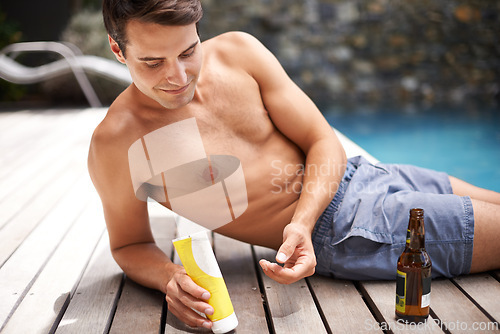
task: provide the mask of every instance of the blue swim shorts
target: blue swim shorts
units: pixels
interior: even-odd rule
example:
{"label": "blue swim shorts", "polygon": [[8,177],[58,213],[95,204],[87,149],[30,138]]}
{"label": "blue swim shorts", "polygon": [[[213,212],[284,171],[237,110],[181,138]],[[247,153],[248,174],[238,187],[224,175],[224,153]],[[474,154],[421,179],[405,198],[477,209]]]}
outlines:
{"label": "blue swim shorts", "polygon": [[408,165],[380,164],[372,164],[362,157],[356,157],[348,160],[346,171],[335,196],[332,201],[316,223],[312,237],[317,260],[316,273],[341,279],[362,280],[384,280],[395,279],[396,273],[397,259],[404,249],[410,208],[424,208],[425,244],[433,265],[432,270],[432,277],[451,277],[469,273],[471,267],[474,229],[474,220],[472,204],[470,198],[453,195],[448,174]]}

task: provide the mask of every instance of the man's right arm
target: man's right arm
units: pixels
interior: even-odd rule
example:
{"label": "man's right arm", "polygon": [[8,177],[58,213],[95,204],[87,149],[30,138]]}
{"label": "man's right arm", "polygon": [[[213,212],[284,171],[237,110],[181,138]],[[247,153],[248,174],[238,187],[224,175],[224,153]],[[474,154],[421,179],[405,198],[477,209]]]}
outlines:
{"label": "man's right arm", "polygon": [[194,308],[203,313],[213,312],[213,308],[201,299],[209,300],[209,293],[194,283],[187,275],[183,267],[172,263],[167,255],[157,247],[150,227],[147,207],[147,203],[136,198],[133,190],[128,167],[128,148],[120,141],[116,135],[110,135],[101,124],[94,133],[89,152],[88,163],[89,173],[102,202],[106,224],[108,230],[111,251],[115,260],[129,278],[144,286],[159,290],[166,294],[169,310],[182,321],[190,326],[197,327],[201,326],[210,327],[211,323],[190,309]]}

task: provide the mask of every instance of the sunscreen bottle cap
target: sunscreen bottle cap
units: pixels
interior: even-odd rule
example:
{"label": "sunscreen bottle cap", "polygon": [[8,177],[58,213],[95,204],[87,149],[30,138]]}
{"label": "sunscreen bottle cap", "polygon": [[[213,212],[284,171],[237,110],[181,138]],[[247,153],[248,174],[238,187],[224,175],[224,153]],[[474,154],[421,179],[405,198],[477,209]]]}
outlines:
{"label": "sunscreen bottle cap", "polygon": [[214,322],[213,323],[212,329],[213,333],[218,334],[226,333],[234,329],[238,326],[238,321],[236,316],[234,312],[232,314],[227,317]]}

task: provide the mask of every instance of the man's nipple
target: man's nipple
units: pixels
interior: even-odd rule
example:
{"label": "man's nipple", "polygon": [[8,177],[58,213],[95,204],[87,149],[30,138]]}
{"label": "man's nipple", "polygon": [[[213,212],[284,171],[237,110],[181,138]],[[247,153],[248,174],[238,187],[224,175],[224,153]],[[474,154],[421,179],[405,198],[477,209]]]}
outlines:
{"label": "man's nipple", "polygon": [[202,179],[207,182],[212,182],[210,183],[215,184],[215,180],[216,180],[219,174],[219,172],[217,168],[212,166],[213,165],[209,164],[208,167],[203,170],[202,175]]}

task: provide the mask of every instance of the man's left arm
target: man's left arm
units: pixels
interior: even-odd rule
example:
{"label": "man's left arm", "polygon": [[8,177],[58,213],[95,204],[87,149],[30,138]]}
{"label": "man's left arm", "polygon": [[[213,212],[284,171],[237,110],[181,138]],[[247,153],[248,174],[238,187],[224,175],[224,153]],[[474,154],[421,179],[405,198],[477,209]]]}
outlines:
{"label": "man's left arm", "polygon": [[311,237],[316,221],[331,201],[336,192],[345,171],[346,155],[340,142],[331,127],[313,102],[288,76],[276,58],[260,42],[249,36],[245,36],[252,50],[250,63],[251,67],[250,72],[258,83],[264,104],[273,122],[280,132],[301,148],[306,157],[302,188],[295,212],[290,222],[285,228],[283,234],[283,243],[277,253],[276,260],[284,265],[283,267],[265,260],[261,260],[260,264],[268,276],[281,283],[289,284],[313,274],[316,263]]}

